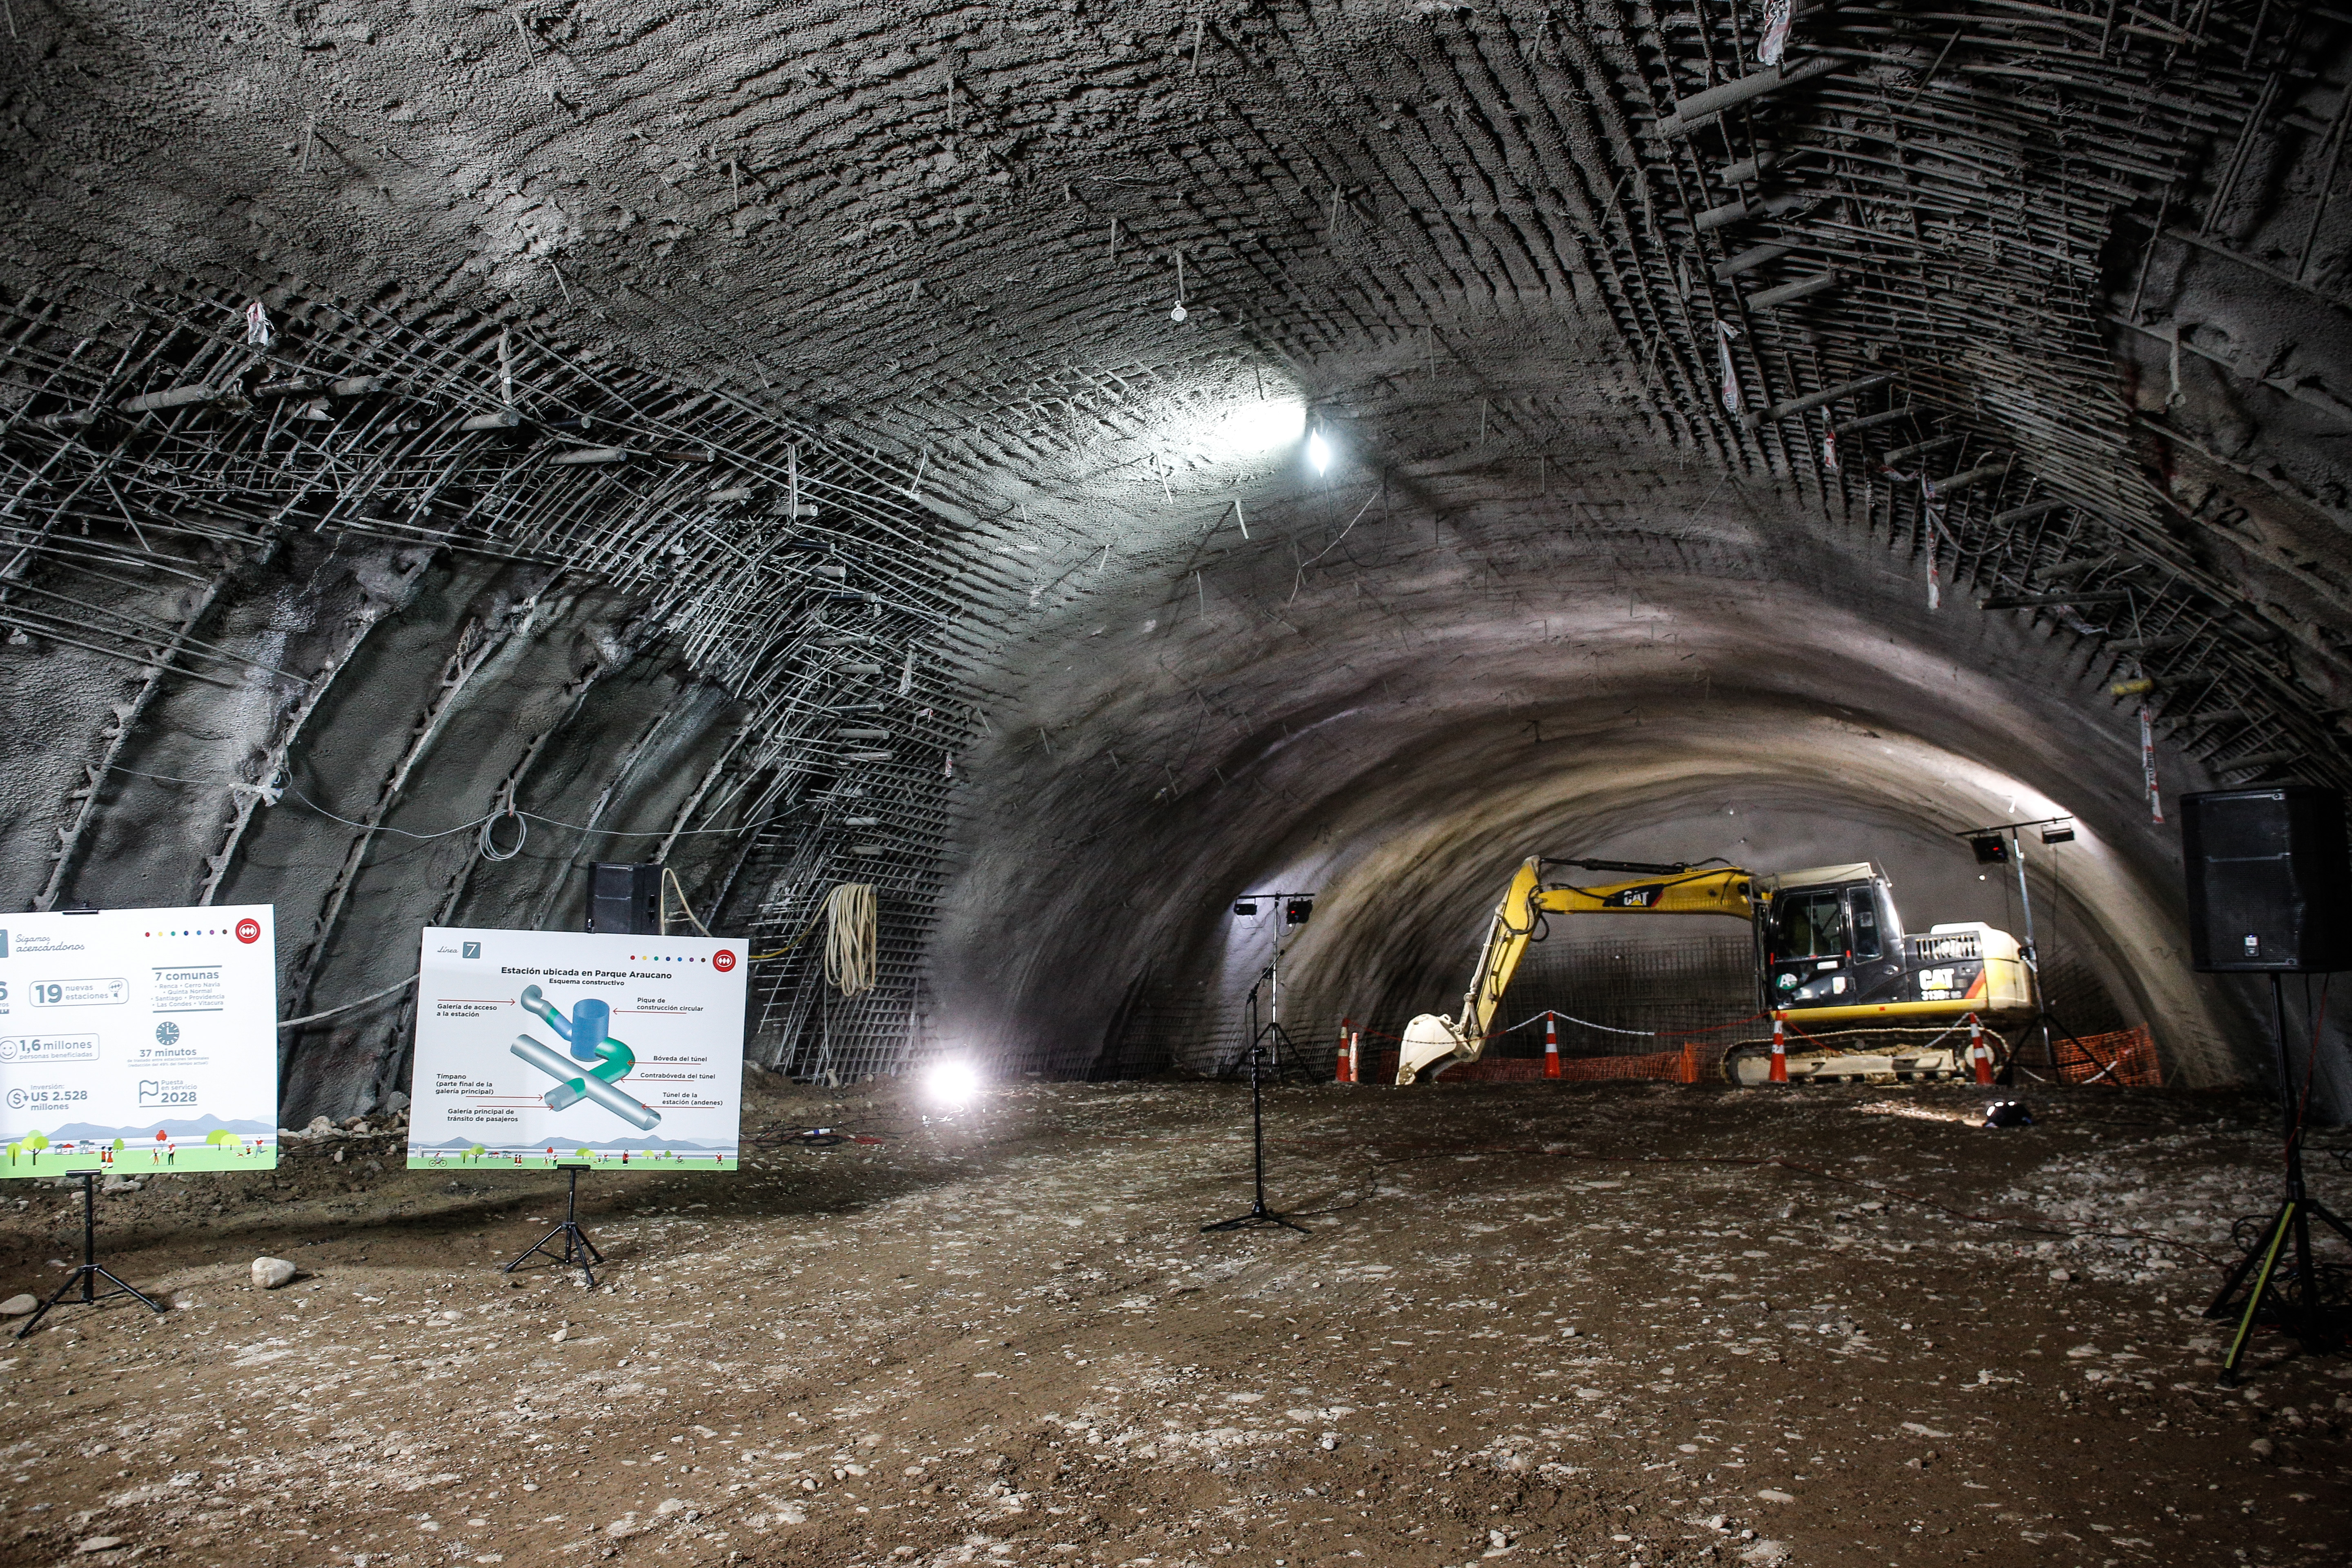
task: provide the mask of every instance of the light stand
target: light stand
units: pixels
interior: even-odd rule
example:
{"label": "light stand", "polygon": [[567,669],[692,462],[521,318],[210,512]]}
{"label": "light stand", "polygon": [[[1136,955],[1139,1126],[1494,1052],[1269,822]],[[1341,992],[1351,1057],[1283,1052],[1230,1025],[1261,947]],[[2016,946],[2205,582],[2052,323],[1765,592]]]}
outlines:
{"label": "light stand", "polygon": [[[2072,818],[2062,817],[1964,830],[1954,836],[1969,839],[1973,847],[1978,841],[2007,835],[2007,858],[2013,864],[2025,931],[2021,952],[2028,972],[2033,976],[2034,1015],[2021,1028],[2013,1046],[2005,1045],[2006,1058],[1996,1081],[2003,1087],[2013,1087],[2026,1041],[2038,1031],[2042,1041],[2045,1068],[2053,1082],[2060,1079],[2060,1067],[2055,1052],[2055,1037],[2064,1037],[2090,1058],[2092,1053],[2050,1008],[2040,972],[2038,949],[2020,830],[2031,827],[2053,829],[2072,822]],[[2073,838],[2073,827],[2065,826],[2060,838],[2044,837],[2045,844]],[[1987,859],[1984,850],[1978,850],[1980,864]]]}
{"label": "light stand", "polygon": [[[565,1219],[516,1258],[502,1268],[502,1273],[511,1273],[534,1255],[545,1255],[562,1268],[578,1268],[586,1285],[593,1288],[595,1284],[592,1268],[605,1261],[575,1220],[578,1174],[587,1166],[574,1163],[561,1166],[569,1175]],[[560,1255],[549,1245],[560,1236],[564,1240]]]}
{"label": "light stand", "polygon": [[1306,1227],[1267,1207],[1265,1185],[1261,1080],[1258,1067],[1265,1053],[1262,1047],[1253,1045],[1249,1051],[1253,1110],[1255,1198],[1252,1209],[1243,1215],[1202,1226],[1203,1234],[1277,1226],[1311,1235]]}
{"label": "light stand", "polygon": [[[2232,1298],[2252,1275],[2219,1381],[2222,1387],[2234,1387],[2256,1323],[2264,1319],[2294,1334],[2311,1349],[2335,1348],[2343,1336],[2324,1300],[2311,1247],[2310,1222],[2315,1217],[2352,1246],[2352,1229],[2305,1190],[2301,1154],[2302,1132],[2286,1038],[2282,985],[2279,972],[2270,973],[2275,1050],[2285,1130],[2284,1196],[2255,1247],[2234,1266],[2204,1316],[2210,1319],[2229,1316]],[[2282,1254],[2292,1245],[2293,1258],[2280,1279]]]}
{"label": "light stand", "polygon": [[[79,1297],[72,1304],[93,1305],[104,1299],[127,1294],[162,1315],[168,1310],[95,1261],[94,1213],[96,1171],[87,1170],[74,1173],[81,1178],[84,1201],[84,1259],[54,1293],[38,1306],[15,1337],[25,1338],[51,1309],[64,1301],[69,1292],[79,1287]],[[95,1282],[102,1278],[112,1288],[103,1291],[95,1289]]]}
{"label": "light stand", "polygon": [[[1260,899],[1271,900],[1282,923],[1276,926],[1272,958],[1245,999],[1249,1012],[1249,1050],[1254,1052],[1271,1039],[1270,1059],[1277,1079],[1296,1078],[1302,1081],[1312,1081],[1297,1047],[1282,1026],[1279,1018],[1280,963],[1284,950],[1284,931],[1290,926],[1306,924],[1310,917],[1316,893],[1276,893],[1271,895],[1247,894],[1235,900],[1233,913],[1243,917],[1255,916]],[[1262,1026],[1258,1021],[1258,1002],[1262,991],[1267,995],[1269,1020]]]}

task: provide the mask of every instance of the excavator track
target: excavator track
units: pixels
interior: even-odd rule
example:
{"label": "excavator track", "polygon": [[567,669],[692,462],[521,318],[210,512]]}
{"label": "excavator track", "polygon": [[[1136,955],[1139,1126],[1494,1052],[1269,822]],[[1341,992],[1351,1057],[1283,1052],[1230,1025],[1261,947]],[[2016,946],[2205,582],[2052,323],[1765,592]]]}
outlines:
{"label": "excavator track", "polygon": [[[1885,1084],[1959,1080],[1966,1069],[1961,1048],[1937,1047],[1922,1049],[1892,1045],[1883,1049],[1847,1049],[1815,1046],[1786,1052],[1786,1073],[1790,1085],[1808,1082]],[[1721,1060],[1723,1079],[1735,1087],[1759,1087],[1770,1082],[1771,1052],[1769,1044],[1756,1043],[1733,1047]]]}

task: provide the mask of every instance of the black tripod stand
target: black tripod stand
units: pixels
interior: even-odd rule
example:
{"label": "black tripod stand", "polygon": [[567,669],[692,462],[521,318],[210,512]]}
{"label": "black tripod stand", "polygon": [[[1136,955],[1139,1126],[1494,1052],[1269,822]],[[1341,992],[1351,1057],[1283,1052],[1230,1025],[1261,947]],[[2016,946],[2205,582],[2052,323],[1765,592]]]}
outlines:
{"label": "black tripod stand", "polygon": [[1255,1199],[1252,1210],[1240,1216],[1202,1226],[1203,1234],[1278,1225],[1307,1235],[1307,1228],[1270,1209],[1266,1205],[1264,1173],[1262,1094],[1259,1064],[1265,1055],[1264,1048],[1254,1044],[1249,1050],[1253,1109]]}
{"label": "black tripod stand", "polygon": [[[1279,1082],[1310,1083],[1313,1079],[1298,1049],[1279,1020],[1279,973],[1277,962],[1262,972],[1258,984],[1253,986],[1246,998],[1250,1047],[1244,1056],[1270,1041],[1267,1058],[1273,1078]],[[1261,1026],[1258,1012],[1261,994],[1270,983],[1273,986],[1272,1016]],[[1222,1079],[1229,1071],[1237,1074],[1239,1063],[1245,1057],[1236,1057],[1218,1074]]]}
{"label": "black tripod stand", "polygon": [[[595,1284],[591,1265],[602,1265],[604,1259],[576,1222],[577,1179],[584,1166],[573,1164],[562,1166],[569,1177],[565,1219],[519,1257],[501,1269],[509,1274],[523,1265],[531,1256],[544,1254],[562,1268],[579,1267],[584,1283],[592,1287]],[[563,1238],[563,1247],[560,1255],[549,1245],[559,1237]]]}
{"label": "black tripod stand", "polygon": [[[2063,1082],[2063,1070],[2054,1047],[2057,1037],[2069,1039],[2088,1059],[2097,1058],[2046,1005],[2040,1005],[2041,986],[2037,971],[2034,990],[2039,1011],[2022,1028],[2013,1044],[2004,1044],[2005,1059],[1995,1079],[2001,1087],[2013,1087],[2020,1071],[2032,1072],[2022,1064],[2026,1044],[2038,1031],[2043,1046],[2044,1068],[2051,1082]],[[2114,1068],[2111,1062],[2084,1082],[2095,1082]]]}
{"label": "black tripod stand", "polygon": [[[15,1336],[20,1340],[26,1336],[50,1310],[63,1301],[78,1286],[80,1295],[72,1304],[92,1304],[116,1295],[129,1295],[162,1315],[168,1310],[95,1262],[94,1225],[95,1170],[74,1173],[81,1177],[84,1203],[84,1259],[51,1296],[42,1302]],[[95,1289],[97,1279],[105,1279],[112,1288],[102,1292]]]}
{"label": "black tripod stand", "polygon": [[[2301,1127],[2287,1046],[2280,975],[2270,973],[2274,1034],[2286,1134],[2284,1165],[2285,1194],[2257,1244],[2236,1264],[2205,1314],[2208,1319],[2228,1317],[2239,1289],[2252,1278],[2219,1381],[2221,1386],[2233,1387],[2257,1323],[2265,1321],[2292,1333],[2314,1351],[2338,1348],[2343,1332],[2323,1299],[2311,1246],[2310,1225],[2315,1217],[2352,1245],[2352,1233],[2337,1216],[2306,1194],[2301,1158]],[[2292,1258],[2282,1270],[2282,1256],[2291,1249]]]}

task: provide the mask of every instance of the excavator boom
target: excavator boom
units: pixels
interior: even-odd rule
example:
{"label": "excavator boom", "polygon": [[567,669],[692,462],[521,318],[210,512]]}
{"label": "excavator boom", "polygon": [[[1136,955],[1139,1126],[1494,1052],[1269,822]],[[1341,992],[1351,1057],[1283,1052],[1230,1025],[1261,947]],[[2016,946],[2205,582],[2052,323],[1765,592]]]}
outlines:
{"label": "excavator boom", "polygon": [[1402,1044],[1396,1083],[1411,1084],[1435,1063],[1475,1061],[1480,1056],[1502,998],[1545,914],[1615,912],[1718,914],[1752,921],[1751,874],[1740,868],[1640,867],[1622,862],[1575,861],[1566,863],[1599,869],[1643,869],[1651,873],[1640,879],[1587,887],[1542,883],[1544,858],[1531,856],[1520,866],[1490,921],[1473,980],[1457,1019],[1423,1014],[1409,1024]]}

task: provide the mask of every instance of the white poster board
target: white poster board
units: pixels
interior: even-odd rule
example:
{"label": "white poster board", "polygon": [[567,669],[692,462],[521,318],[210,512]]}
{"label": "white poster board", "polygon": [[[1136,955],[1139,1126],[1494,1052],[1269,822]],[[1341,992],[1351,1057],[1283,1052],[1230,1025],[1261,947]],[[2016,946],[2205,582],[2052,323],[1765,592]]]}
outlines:
{"label": "white poster board", "polygon": [[267,1170],[277,1165],[278,1037],[273,910],[266,905],[0,914],[0,1176],[25,1178],[102,1168],[133,1175],[162,1171]]}
{"label": "white poster board", "polygon": [[540,1169],[565,1163],[733,1170],[738,1163],[748,948],[741,940],[426,927],[422,936],[408,1164],[413,1168],[505,1166]]}

